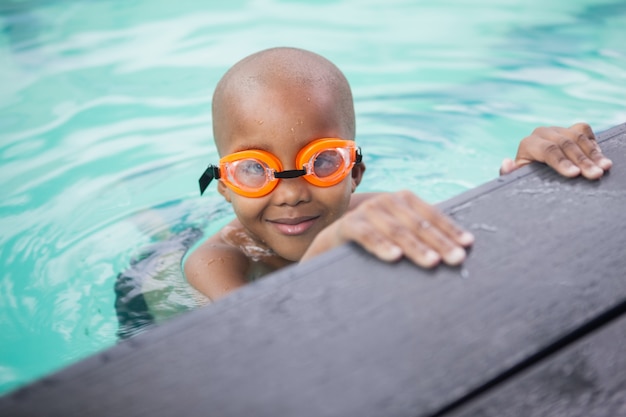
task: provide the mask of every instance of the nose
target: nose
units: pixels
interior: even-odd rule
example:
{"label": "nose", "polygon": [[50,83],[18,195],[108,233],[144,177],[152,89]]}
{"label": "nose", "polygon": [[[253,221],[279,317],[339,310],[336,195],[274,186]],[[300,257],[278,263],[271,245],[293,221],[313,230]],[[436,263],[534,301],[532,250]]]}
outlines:
{"label": "nose", "polygon": [[295,178],[286,178],[280,179],[278,184],[272,193],[272,202],[276,205],[283,205],[294,206],[311,200],[311,189],[309,188],[313,186],[300,176]]}

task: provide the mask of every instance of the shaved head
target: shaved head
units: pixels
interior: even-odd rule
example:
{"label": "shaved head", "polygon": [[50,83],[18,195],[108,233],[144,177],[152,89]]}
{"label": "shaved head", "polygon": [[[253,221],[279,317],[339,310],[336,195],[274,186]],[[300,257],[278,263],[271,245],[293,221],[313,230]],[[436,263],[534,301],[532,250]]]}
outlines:
{"label": "shaved head", "polygon": [[[273,48],[256,53],[245,58],[229,69],[219,82],[214,93],[212,105],[213,123],[213,132],[218,151],[222,154],[223,147],[227,143],[234,124],[239,123],[237,116],[252,98],[264,93],[272,98],[281,95],[289,95],[291,100],[296,100],[300,97],[307,100],[326,104],[328,109],[334,113],[329,118],[337,119],[345,138],[353,141],[355,133],[355,120],[352,94],[347,79],[335,65],[324,57],[305,50],[293,48]],[[267,100],[267,105],[272,106],[272,100]]]}

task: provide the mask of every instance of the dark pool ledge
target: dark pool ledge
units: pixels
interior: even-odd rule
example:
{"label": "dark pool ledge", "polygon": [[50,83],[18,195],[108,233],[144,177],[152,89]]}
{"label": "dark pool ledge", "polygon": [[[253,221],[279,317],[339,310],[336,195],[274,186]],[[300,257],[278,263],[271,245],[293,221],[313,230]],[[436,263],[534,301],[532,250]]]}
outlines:
{"label": "dark pool ledge", "polygon": [[0,416],[346,416],[626,416],[626,148],[626,123],[599,134],[603,150],[614,162],[614,169],[599,182],[561,178],[542,165],[527,167],[444,202],[441,207],[478,238],[463,268],[440,267],[433,271],[424,271],[404,261],[394,264],[383,264],[350,244],[304,264],[284,270],[242,290],[209,307],[191,312],[43,379],[0,399]]}

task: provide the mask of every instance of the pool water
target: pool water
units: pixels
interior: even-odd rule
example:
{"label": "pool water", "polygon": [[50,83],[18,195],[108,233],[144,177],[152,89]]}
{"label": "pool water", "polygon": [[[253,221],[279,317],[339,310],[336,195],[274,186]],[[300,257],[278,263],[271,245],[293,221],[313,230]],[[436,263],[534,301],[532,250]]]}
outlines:
{"label": "pool water", "polygon": [[184,249],[179,237],[187,233],[209,234],[232,217],[229,207],[214,190],[200,199],[196,180],[207,164],[219,159],[211,141],[210,99],[213,87],[229,66],[250,53],[273,46],[288,45],[309,49],[328,57],[344,71],[353,87],[357,114],[357,134],[368,168],[361,191],[380,191],[410,188],[432,203],[443,200],[496,177],[502,157],[514,156],[518,141],[538,125],[567,125],[586,120],[598,131],[625,121],[626,73],[626,2],[583,0],[540,1],[463,1],[261,0],[220,2],[201,0],[73,1],[4,0],[0,5],[0,270],[0,394],[116,343],[118,327],[113,289],[117,275],[143,260],[135,275],[146,276],[144,290],[157,322],[203,303],[186,285],[179,266]]}

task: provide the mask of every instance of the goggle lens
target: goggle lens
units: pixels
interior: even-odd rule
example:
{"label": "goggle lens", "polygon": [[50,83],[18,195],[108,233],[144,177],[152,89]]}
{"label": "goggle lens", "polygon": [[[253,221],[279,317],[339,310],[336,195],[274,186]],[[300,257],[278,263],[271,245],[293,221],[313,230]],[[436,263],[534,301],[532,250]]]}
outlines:
{"label": "goggle lens", "polygon": [[262,188],[268,181],[267,174],[269,170],[269,167],[261,161],[254,159],[243,159],[226,164],[226,169],[228,181],[237,184],[242,188],[255,189]]}
{"label": "goggle lens", "polygon": [[338,172],[338,170],[345,168],[347,161],[342,154],[339,149],[330,149],[316,154],[313,160],[313,174],[321,179],[324,178],[329,177]]}

